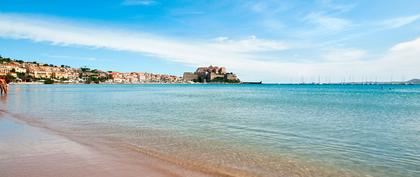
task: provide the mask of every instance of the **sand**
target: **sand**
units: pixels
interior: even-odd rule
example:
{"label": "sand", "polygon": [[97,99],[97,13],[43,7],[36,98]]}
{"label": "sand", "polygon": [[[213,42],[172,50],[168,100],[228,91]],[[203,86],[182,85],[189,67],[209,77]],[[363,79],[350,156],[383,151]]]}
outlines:
{"label": "sand", "polygon": [[75,141],[46,129],[35,127],[7,116],[8,115],[0,115],[0,177],[79,177],[84,176],[97,177],[132,177],[130,176],[155,177],[192,176],[211,176],[202,172],[190,170],[180,166],[157,159],[141,153],[121,150],[114,148],[102,146],[98,147]]}

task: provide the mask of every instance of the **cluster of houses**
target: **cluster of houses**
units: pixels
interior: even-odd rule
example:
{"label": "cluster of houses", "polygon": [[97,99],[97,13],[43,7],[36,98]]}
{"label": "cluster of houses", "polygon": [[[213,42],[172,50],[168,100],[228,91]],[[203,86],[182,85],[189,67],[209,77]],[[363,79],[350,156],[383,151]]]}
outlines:
{"label": "cluster of houses", "polygon": [[239,80],[236,75],[232,73],[228,73],[225,67],[212,66],[206,67],[200,67],[194,72],[185,72],[182,78],[173,75],[149,73],[145,72],[126,72],[128,73],[108,71],[108,72],[87,68],[73,68],[64,65],[58,66],[36,63],[38,62],[25,62],[21,60],[14,60],[7,58],[2,58],[0,55],[0,77],[5,77],[14,82],[40,82],[48,80],[50,81],[64,83],[116,83],[120,84],[143,83],[187,83],[198,82],[203,83],[210,82],[239,83]]}
{"label": "cluster of houses", "polygon": [[114,83],[178,83],[182,82],[182,78],[172,75],[161,74],[157,74],[142,72],[131,72],[127,73],[115,72],[109,72],[109,78],[111,78],[105,82]]}
{"label": "cluster of houses", "polygon": [[14,78],[17,82],[25,81],[30,78],[37,79],[55,78],[60,79],[73,80],[77,80],[79,76],[77,69],[66,67],[60,67],[47,65],[43,65],[36,63],[20,62],[13,61],[9,62],[4,62],[0,64],[0,76],[10,76]]}
{"label": "cluster of houses", "polygon": [[[79,81],[79,70],[77,69],[67,67],[45,66],[37,64],[24,63],[19,67],[19,65],[16,66],[16,65],[15,61],[10,64],[15,64],[15,68],[20,68],[20,72],[25,70],[27,71],[25,72],[21,72],[21,73],[25,74],[30,77],[28,78],[41,79],[49,79],[51,78],[65,80],[71,82],[75,82]],[[9,73],[16,77],[16,79],[21,79],[17,76],[17,72],[13,73],[14,72]]]}
{"label": "cluster of houses", "polygon": [[91,80],[106,83],[128,83],[126,84],[135,83],[172,83],[183,82],[182,78],[176,76],[163,74],[157,74],[142,72],[131,72],[127,73],[95,70],[91,70],[88,68],[73,68],[66,66],[56,66],[44,64],[40,64],[35,62],[21,62],[13,61],[5,62],[3,61],[0,65],[0,76],[13,78],[13,82],[24,82],[43,81],[47,79],[65,83],[84,83]]}

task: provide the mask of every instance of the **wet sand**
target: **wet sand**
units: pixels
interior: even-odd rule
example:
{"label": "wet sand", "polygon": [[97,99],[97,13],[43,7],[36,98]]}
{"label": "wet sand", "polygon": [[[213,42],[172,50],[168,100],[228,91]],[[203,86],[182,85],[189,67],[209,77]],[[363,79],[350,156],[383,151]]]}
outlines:
{"label": "wet sand", "polygon": [[211,176],[211,175],[195,171],[142,154],[129,151],[117,150],[104,146],[93,146],[83,143],[75,141],[45,129],[34,127],[4,115],[0,115],[0,176],[3,177],[71,177],[92,176],[105,177],[132,177],[130,176],[155,177],[192,176]]}

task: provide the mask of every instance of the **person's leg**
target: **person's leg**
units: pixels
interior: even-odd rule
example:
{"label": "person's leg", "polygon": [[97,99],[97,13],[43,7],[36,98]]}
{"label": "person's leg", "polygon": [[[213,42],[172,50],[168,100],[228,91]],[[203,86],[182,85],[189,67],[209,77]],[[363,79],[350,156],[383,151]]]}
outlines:
{"label": "person's leg", "polygon": [[7,90],[6,86],[7,84],[5,80],[3,79],[1,79],[0,82],[1,87],[1,91],[2,95],[5,94],[7,94]]}

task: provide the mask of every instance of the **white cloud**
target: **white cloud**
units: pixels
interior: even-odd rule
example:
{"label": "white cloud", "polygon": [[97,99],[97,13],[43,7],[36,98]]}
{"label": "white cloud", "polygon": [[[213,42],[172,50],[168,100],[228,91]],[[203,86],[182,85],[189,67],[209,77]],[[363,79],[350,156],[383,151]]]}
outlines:
{"label": "white cloud", "polygon": [[[61,45],[65,46],[70,45],[84,46],[98,48],[103,48],[121,51],[128,51],[141,53],[168,60],[196,66],[199,65],[207,65],[214,64],[230,66],[233,68],[235,63],[246,62],[250,59],[240,53],[229,51],[231,50],[244,51],[248,49],[259,50],[264,50],[264,47],[277,47],[269,42],[268,42],[254,38],[239,41],[245,48],[238,47],[229,49],[229,45],[223,44],[216,42],[207,43],[194,41],[176,40],[170,38],[166,38],[147,33],[127,31],[94,27],[87,27],[82,25],[50,19],[40,19],[36,20],[27,16],[5,15],[0,15],[0,36],[5,37],[19,39],[27,39],[39,42],[48,42],[54,45]],[[254,48],[252,42],[257,43]]]}
{"label": "white cloud", "polygon": [[141,5],[145,6],[154,4],[157,2],[153,0],[124,0],[122,4],[125,5],[130,6]]}
{"label": "white cloud", "polygon": [[420,68],[419,70],[420,62],[420,37],[410,41],[402,42],[393,46],[388,52],[381,60],[374,62],[377,66],[377,72],[387,73],[390,75],[399,76],[403,76],[408,78],[420,78]]}
{"label": "white cloud", "polygon": [[236,52],[243,52],[247,53],[252,52],[276,51],[283,50],[290,48],[290,46],[289,45],[279,41],[271,40],[259,39],[255,36],[249,36],[249,37],[245,39],[237,40],[230,39],[227,37],[219,37],[215,39],[217,42],[216,44],[212,44],[210,45],[221,50],[224,50]]}
{"label": "white cloud", "polygon": [[398,28],[415,22],[420,19],[420,14],[417,14],[415,15],[403,17],[400,17],[386,20],[382,22],[382,25],[386,27],[387,28]]}
{"label": "white cloud", "polygon": [[396,45],[391,48],[391,51],[396,52],[418,52],[416,53],[420,54],[420,38],[418,38],[412,41],[403,42]]}
{"label": "white cloud", "polygon": [[326,61],[337,62],[351,62],[359,60],[366,56],[366,51],[358,49],[354,49],[349,48],[345,49],[329,49],[325,55],[323,57]]}
{"label": "white cloud", "polygon": [[[18,39],[25,39],[40,42],[47,42],[53,45],[76,46],[82,46],[96,48],[102,48],[119,51],[130,51],[153,56],[157,59],[163,59],[192,66],[217,65],[226,66],[229,70],[237,73],[243,80],[257,80],[283,82],[300,81],[300,77],[315,81],[318,77],[327,78],[332,81],[339,81],[350,74],[359,80],[364,76],[378,77],[378,80],[388,80],[390,74],[396,76],[403,76],[407,78],[420,77],[420,42],[420,38],[398,44],[391,48],[384,57],[365,60],[359,59],[366,57],[363,51],[355,49],[337,51],[339,52],[329,51],[325,54],[312,57],[316,59],[324,56],[321,61],[308,59],[299,61],[281,60],[282,58],[272,59],[276,56],[268,56],[260,51],[281,51],[289,48],[288,44],[273,40],[260,39],[254,36],[238,40],[234,40],[227,37],[221,37],[210,42],[196,41],[159,36],[148,33],[127,31],[119,29],[104,28],[91,24],[72,23],[67,21],[42,18],[37,19],[32,16],[23,16],[0,14],[0,37]],[[339,58],[347,62],[336,62],[334,58]],[[340,52],[342,57],[337,57]]]}
{"label": "white cloud", "polygon": [[304,18],[304,19],[309,22],[313,24],[317,25],[323,29],[331,30],[336,31],[342,30],[350,26],[351,25],[350,21],[340,18],[333,17],[327,16],[321,13],[311,13]]}
{"label": "white cloud", "polygon": [[80,60],[91,61],[95,61],[98,59],[94,57],[77,56],[63,55],[59,55],[51,54],[45,53],[47,54],[43,54],[43,56],[51,58],[65,59],[72,60]]}

